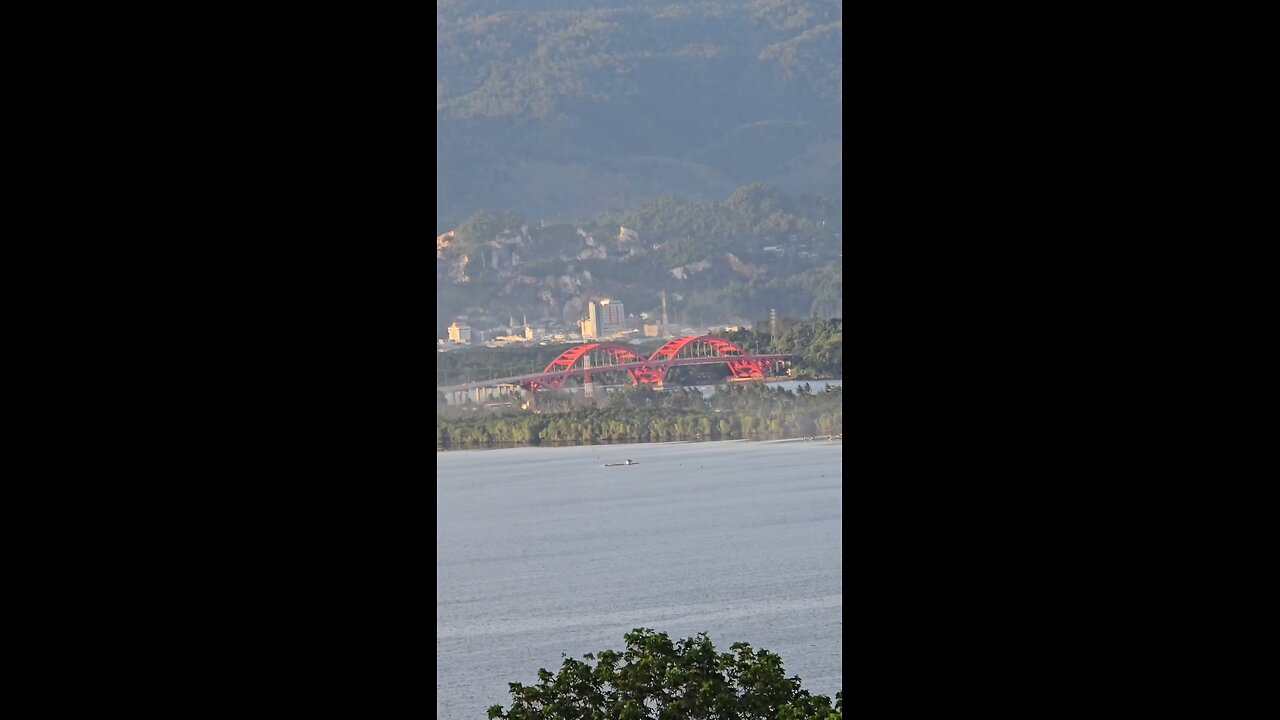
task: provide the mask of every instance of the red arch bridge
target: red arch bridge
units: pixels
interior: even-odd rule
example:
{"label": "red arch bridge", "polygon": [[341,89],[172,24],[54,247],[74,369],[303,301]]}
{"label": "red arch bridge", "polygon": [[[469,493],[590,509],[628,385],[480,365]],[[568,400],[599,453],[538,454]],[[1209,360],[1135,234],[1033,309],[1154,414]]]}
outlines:
{"label": "red arch bridge", "polygon": [[671,368],[686,365],[726,364],[735,380],[763,379],[771,367],[791,359],[787,354],[748,354],[731,341],[711,336],[689,336],[671,340],[646,359],[638,355],[629,347],[613,343],[595,343],[576,346],[550,362],[542,372],[436,388],[445,393],[464,393],[489,388],[518,387],[528,390],[563,388],[570,378],[579,378],[585,387],[591,385],[593,374],[626,373],[634,384],[662,387]]}

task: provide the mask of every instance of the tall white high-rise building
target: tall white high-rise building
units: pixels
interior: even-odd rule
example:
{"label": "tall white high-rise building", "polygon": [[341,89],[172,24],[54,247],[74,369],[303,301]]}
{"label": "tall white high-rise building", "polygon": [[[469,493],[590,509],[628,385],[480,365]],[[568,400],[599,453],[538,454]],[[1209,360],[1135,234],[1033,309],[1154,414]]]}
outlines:
{"label": "tall white high-rise building", "polygon": [[603,299],[598,301],[590,301],[588,305],[588,316],[581,324],[583,339],[605,339],[626,330],[626,319],[624,306],[621,302],[609,299]]}

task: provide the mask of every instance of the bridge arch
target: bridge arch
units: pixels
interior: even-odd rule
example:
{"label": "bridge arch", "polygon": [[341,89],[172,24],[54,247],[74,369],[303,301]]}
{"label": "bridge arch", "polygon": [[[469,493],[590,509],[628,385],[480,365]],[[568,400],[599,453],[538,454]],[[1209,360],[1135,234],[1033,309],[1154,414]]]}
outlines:
{"label": "bridge arch", "polygon": [[730,341],[717,337],[705,336],[690,336],[674,339],[655,351],[649,360],[654,361],[674,359],[679,352],[692,345],[699,343],[706,345],[713,349],[716,355],[723,357],[740,356],[744,354],[743,350],[738,346]]}
{"label": "bridge arch", "polygon": [[549,363],[543,372],[548,373],[570,370],[584,356],[596,351],[608,354],[617,360],[618,364],[638,362],[644,362],[644,359],[625,346],[611,343],[594,343],[575,347],[563,353]]}
{"label": "bridge arch", "polygon": [[[676,359],[681,352],[691,347],[708,347],[714,356],[726,358],[726,362],[735,379],[763,378],[767,361],[743,358],[746,354],[739,346],[728,340],[713,336],[704,335],[677,338],[667,343],[654,352],[649,360],[652,364]],[[657,367],[645,367],[635,373],[637,383],[655,384],[663,382],[671,366],[663,364]]]}
{"label": "bridge arch", "polygon": [[[602,364],[587,368],[578,368],[582,370],[591,370],[608,371],[611,365],[645,362],[645,359],[623,345],[612,343],[593,343],[574,347],[551,361],[544,370],[543,374],[554,374],[554,377],[528,383],[533,390],[539,387],[562,387],[568,377],[566,373],[574,369],[580,360],[594,352],[608,356],[616,362]],[[634,382],[639,382],[633,369],[625,370]]]}

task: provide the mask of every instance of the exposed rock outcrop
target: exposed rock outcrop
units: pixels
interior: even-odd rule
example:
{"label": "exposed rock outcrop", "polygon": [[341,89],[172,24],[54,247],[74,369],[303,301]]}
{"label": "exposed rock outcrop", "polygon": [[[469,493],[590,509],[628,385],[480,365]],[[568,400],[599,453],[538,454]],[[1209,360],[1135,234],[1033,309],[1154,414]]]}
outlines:
{"label": "exposed rock outcrop", "polygon": [[704,260],[691,263],[671,269],[670,273],[679,280],[686,280],[692,275],[711,267],[711,262]]}
{"label": "exposed rock outcrop", "polygon": [[754,279],[764,272],[764,268],[760,266],[743,262],[732,253],[727,253],[726,258],[732,270],[737,273],[750,279]]}

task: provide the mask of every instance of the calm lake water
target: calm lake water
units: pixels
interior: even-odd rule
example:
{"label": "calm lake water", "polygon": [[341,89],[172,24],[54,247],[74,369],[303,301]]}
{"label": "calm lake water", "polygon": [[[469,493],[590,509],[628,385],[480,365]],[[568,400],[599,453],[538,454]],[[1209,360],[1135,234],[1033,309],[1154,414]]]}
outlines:
{"label": "calm lake water", "polygon": [[[623,635],[635,627],[651,627],[678,640],[706,630],[720,652],[739,640],[780,654],[788,676],[799,675],[806,690],[831,696],[843,688],[841,657],[842,587],[842,442],[821,441],[674,443],[437,452],[437,718],[483,718],[490,704],[509,705],[508,682],[534,683],[540,666],[557,672],[564,654],[581,659],[582,653],[624,649]],[[628,458],[637,464],[625,467],[601,467]]]}

